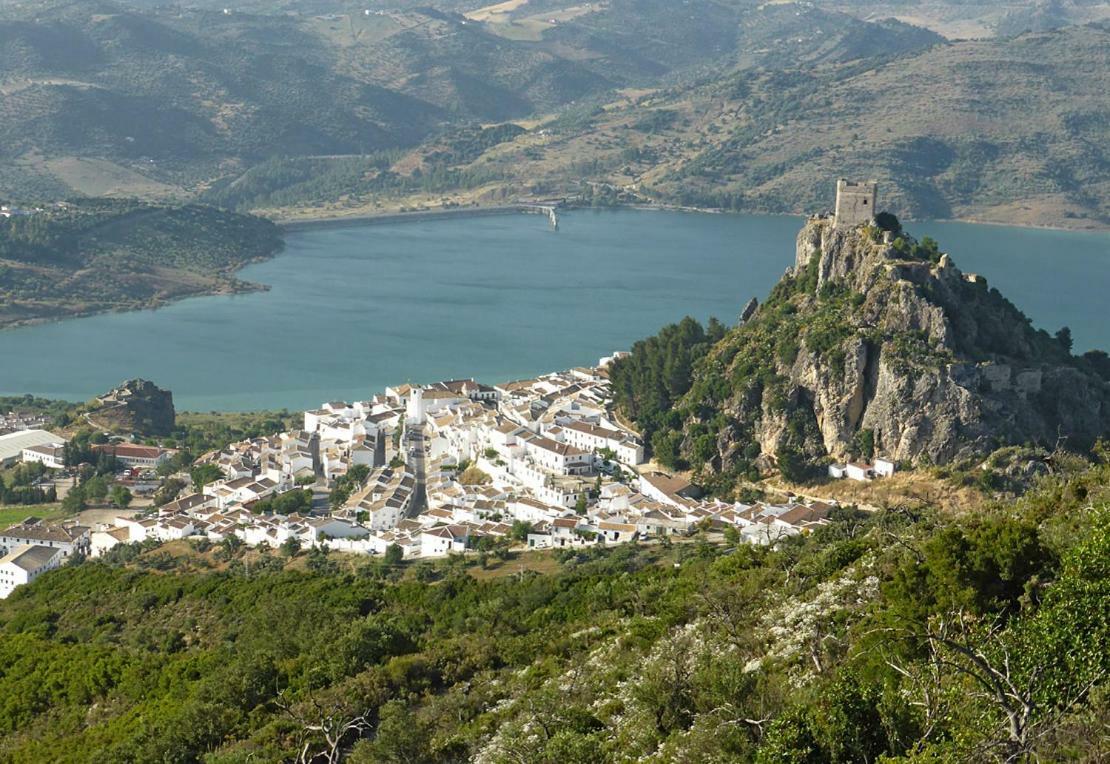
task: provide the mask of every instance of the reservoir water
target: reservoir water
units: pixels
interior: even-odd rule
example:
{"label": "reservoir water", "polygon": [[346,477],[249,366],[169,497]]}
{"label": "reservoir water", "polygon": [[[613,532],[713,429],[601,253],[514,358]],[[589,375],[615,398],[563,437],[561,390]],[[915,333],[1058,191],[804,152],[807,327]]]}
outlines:
{"label": "reservoir water", "polygon": [[[271,286],[270,292],[188,299],[158,310],[100,315],[0,332],[0,395],[25,393],[83,401],[131,377],[144,377],[173,390],[178,410],[241,410],[314,407],[324,400],[364,398],[390,384],[465,377],[494,382],[590,363],[689,314],[703,321],[713,314],[731,325],[750,296],[762,299],[792,261],[801,218],[619,210],[568,212],[555,233],[540,216],[516,215],[311,228],[288,232],[285,252],[272,260],[243,269],[241,278]],[[1071,326],[1077,351],[1110,347],[1106,308],[1110,287],[1110,235],[921,221],[906,227],[916,236],[932,235],[963,270],[980,273],[1044,329]]]}

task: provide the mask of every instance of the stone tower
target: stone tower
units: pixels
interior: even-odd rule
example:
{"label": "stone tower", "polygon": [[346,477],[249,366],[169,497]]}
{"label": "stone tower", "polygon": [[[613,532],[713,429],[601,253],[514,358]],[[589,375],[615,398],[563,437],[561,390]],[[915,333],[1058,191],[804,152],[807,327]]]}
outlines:
{"label": "stone tower", "polygon": [[837,191],[835,211],[835,225],[839,228],[848,228],[871,222],[876,214],[877,190],[877,183],[873,181],[859,182],[854,182],[839,178],[837,185]]}

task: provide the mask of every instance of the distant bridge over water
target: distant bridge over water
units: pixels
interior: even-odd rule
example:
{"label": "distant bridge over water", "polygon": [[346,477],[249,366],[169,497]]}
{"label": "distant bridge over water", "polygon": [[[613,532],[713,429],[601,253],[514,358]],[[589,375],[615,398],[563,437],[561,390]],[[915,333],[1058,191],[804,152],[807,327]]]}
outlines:
{"label": "distant bridge over water", "polygon": [[558,230],[558,217],[557,212],[558,204],[520,204],[521,211],[533,214],[541,214],[548,217],[552,229]]}

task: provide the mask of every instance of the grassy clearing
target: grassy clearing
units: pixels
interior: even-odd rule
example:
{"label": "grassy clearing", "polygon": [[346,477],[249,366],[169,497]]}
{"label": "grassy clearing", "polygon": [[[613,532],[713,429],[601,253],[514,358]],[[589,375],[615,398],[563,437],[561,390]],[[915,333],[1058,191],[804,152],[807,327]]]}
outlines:
{"label": "grassy clearing", "polygon": [[45,167],[59,180],[81,195],[90,196],[136,197],[147,199],[163,199],[178,194],[181,190],[171,185],[159,182],[131,169],[107,160],[72,157],[60,157],[43,162]]}
{"label": "grassy clearing", "polygon": [[534,19],[524,19],[519,21],[515,20],[489,22],[489,31],[507,40],[527,42],[540,42],[543,38],[543,33],[553,25]]}
{"label": "grassy clearing", "polygon": [[56,520],[62,518],[64,514],[59,503],[51,504],[6,506],[0,508],[0,528],[6,528],[21,522],[31,516],[46,520]]}
{"label": "grassy clearing", "polygon": [[487,22],[496,20],[498,16],[506,16],[516,10],[526,5],[529,0],[507,0],[503,2],[479,8],[464,15],[470,20]]}
{"label": "grassy clearing", "polygon": [[516,575],[526,572],[532,572],[545,575],[558,572],[562,567],[561,563],[554,557],[554,551],[545,551],[517,553],[515,557],[504,561],[490,560],[487,568],[483,569],[476,565],[468,569],[469,575],[478,580],[489,580]]}

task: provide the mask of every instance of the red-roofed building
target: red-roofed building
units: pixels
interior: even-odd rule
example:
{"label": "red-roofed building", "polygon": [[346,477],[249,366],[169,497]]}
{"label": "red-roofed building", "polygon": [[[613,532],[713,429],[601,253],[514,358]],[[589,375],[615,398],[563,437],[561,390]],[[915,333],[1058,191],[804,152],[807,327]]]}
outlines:
{"label": "red-roofed building", "polygon": [[127,444],[106,444],[93,446],[94,451],[112,454],[122,464],[129,467],[156,467],[167,461],[174,452],[170,450],[158,447]]}

